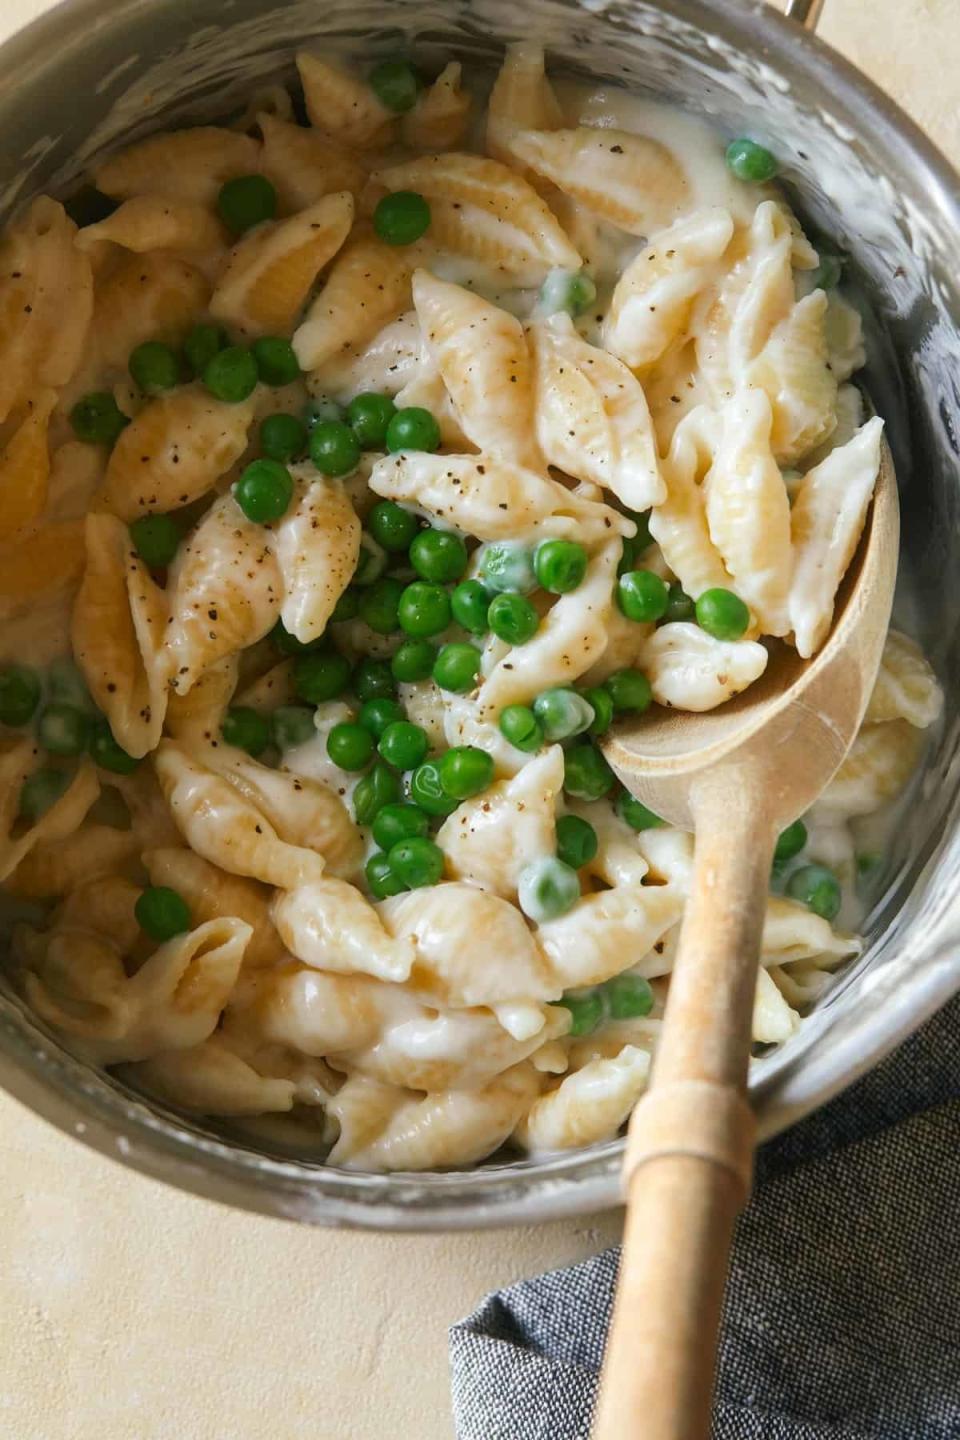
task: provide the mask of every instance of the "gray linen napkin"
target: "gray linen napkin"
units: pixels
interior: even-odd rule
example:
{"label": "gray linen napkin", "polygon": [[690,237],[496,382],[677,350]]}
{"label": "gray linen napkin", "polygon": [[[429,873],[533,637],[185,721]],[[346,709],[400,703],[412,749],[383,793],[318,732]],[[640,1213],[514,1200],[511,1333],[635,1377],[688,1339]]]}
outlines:
{"label": "gray linen napkin", "polygon": [[[754,1198],[738,1224],[721,1341],[713,1440],[959,1440],[960,1417],[960,1004],[958,997],[868,1076],[831,1104],[761,1150]],[[473,1314],[450,1329],[450,1349],[456,1440],[588,1440],[620,1252],[609,1250],[579,1265],[524,1281],[487,1297]]]}

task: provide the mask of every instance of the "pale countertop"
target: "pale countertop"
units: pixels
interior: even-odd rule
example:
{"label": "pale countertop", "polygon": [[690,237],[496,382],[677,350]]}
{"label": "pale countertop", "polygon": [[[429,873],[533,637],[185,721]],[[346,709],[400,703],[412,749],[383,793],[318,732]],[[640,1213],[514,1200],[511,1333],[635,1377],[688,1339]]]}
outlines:
{"label": "pale countertop", "polygon": [[[0,1094],[4,1162],[0,1169],[0,1338],[0,1433],[18,1440],[426,1440],[448,1440],[451,1435],[445,1328],[493,1287],[591,1254],[619,1236],[616,1214],[493,1234],[429,1237],[375,1236],[313,1230],[225,1209],[146,1180],[61,1135]],[[955,59],[960,52],[960,9],[955,0],[828,0],[821,33],[897,98],[960,165],[960,121]],[[0,0],[0,39],[52,5],[52,0]]]}

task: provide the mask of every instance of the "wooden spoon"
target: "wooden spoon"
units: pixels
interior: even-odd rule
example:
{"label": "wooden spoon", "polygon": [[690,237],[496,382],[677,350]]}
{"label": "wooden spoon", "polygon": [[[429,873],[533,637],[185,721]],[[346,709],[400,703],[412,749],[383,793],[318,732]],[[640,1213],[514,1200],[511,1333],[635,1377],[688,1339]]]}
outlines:
{"label": "wooden spoon", "polygon": [[777,836],[815,801],[843,760],[859,729],[878,670],[892,605],[898,555],[899,519],[895,473],[886,445],[865,533],[838,596],[832,633],[819,653],[806,663],[785,645],[773,645],[765,676],[734,701],[706,715],[656,711],[608,737],[605,755],[628,789],[670,824],[696,831],[695,869],[650,1088],[632,1115],[623,1175],[628,1207],[618,1288],[593,1435],[600,1440],[703,1440],[710,1426],[716,1342],[734,1221],[750,1190],[756,1124],[746,1098],[753,1004],[772,856]]}

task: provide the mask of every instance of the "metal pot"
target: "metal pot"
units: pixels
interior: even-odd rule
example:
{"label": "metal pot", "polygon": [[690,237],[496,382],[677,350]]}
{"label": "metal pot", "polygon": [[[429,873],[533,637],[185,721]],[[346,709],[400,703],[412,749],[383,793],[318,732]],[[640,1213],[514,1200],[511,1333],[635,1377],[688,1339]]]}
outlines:
{"label": "metal pot", "polygon": [[[953,953],[960,937],[957,727],[960,505],[960,348],[955,317],[960,316],[960,179],[895,105],[799,24],[815,19],[816,0],[793,0],[791,19],[750,0],[538,0],[522,9],[500,0],[120,0],[61,0],[61,4],[0,48],[0,215],[40,189],[68,190],[95,153],[160,127],[230,114],[257,83],[291,71],[295,47],[318,40],[367,57],[412,44],[425,57],[496,63],[503,42],[536,34],[549,46],[552,66],[673,99],[707,116],[722,132],[768,138],[781,158],[790,192],[804,220],[846,249],[870,316],[868,387],[889,424],[902,489],[906,623],[923,643],[947,686],[947,722],[934,744],[887,859],[884,893],[867,920],[867,951],[839,980],[792,1039],[756,1067],[752,1090],[764,1135],[773,1134],[833,1095],[876,1061],[960,987],[960,966]],[[313,1223],[407,1229],[463,1228],[546,1219],[615,1203],[621,1143],[615,1142],[554,1158],[483,1166],[467,1173],[377,1176],[342,1172],[253,1145],[149,1103],[65,1053],[8,992],[0,995],[0,1080],[9,1091],[69,1133],[151,1175],[216,1199]]]}

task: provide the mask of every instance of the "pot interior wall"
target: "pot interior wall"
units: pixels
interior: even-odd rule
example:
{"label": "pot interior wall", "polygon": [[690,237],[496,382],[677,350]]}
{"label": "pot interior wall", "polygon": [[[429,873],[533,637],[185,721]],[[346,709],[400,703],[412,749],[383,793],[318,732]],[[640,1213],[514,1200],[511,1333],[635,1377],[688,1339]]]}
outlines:
{"label": "pot interior wall", "polygon": [[[70,195],[95,155],[172,123],[224,118],[243,108],[252,88],[293,72],[293,50],[322,36],[325,49],[369,59],[404,48],[429,62],[453,56],[492,69],[507,39],[542,37],[554,71],[588,75],[673,101],[710,119],[724,135],[751,134],[777,151],[792,200],[814,234],[828,237],[852,257],[849,271],[867,314],[871,357],[865,380],[878,410],[886,416],[897,462],[904,516],[904,579],[898,604],[904,625],[921,640],[946,685],[948,722],[935,744],[886,862],[881,893],[869,921],[870,953],[848,972],[800,1032],[765,1067],[757,1088],[771,1129],[836,1088],[838,1064],[852,1074],[891,1036],[946,995],[954,922],[956,777],[960,531],[957,523],[960,411],[955,260],[959,245],[956,184],[914,135],[904,139],[892,112],[825,68],[827,52],[798,30],[792,37],[762,5],[681,0],[661,6],[642,3],[580,4],[543,0],[521,10],[503,0],[391,0],[390,7],[365,1],[161,0],[74,1],[7,46],[0,58],[0,215],[7,215],[39,189]],[[0,999],[0,1052],[7,1052],[3,1080],[63,1124],[67,1113],[49,1091],[81,1088],[94,1140],[109,1149],[124,1128],[127,1153],[145,1169],[243,1203],[325,1221],[422,1225],[480,1223],[516,1217],[534,1194],[539,1214],[578,1209],[612,1198],[617,1146],[558,1161],[487,1167],[473,1175],[406,1179],[342,1176],[290,1161],[265,1167],[249,1148],[137,1102],[112,1081],[85,1072],[35,1029],[13,998]]]}

